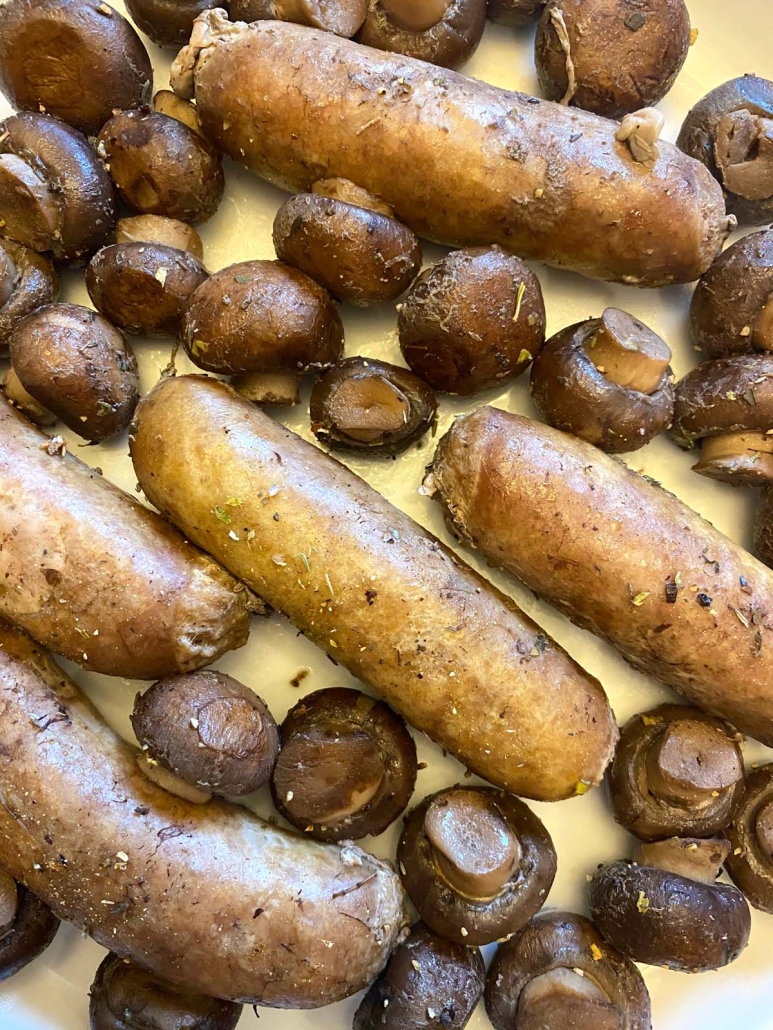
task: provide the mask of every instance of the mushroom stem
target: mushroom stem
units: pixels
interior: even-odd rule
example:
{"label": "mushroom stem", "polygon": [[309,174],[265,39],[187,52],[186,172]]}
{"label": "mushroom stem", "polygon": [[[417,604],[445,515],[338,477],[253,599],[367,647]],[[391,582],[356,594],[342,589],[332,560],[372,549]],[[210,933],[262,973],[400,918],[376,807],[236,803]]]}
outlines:
{"label": "mushroom stem", "polygon": [[19,280],[19,273],[15,263],[10,255],[4,248],[0,247],[0,307],[6,304],[17,287]]}
{"label": "mushroom stem", "polygon": [[344,178],[333,178],[319,181],[312,185],[312,193],[323,196],[379,213],[387,217],[394,218],[395,212],[392,206],[361,187]]}
{"label": "mushroom stem", "polygon": [[45,180],[28,164],[15,154],[5,153],[0,155],[0,207],[3,223],[0,229],[3,235],[38,252],[51,249],[61,229],[61,213]]}
{"label": "mushroom stem", "polygon": [[209,792],[196,788],[167,770],[152,759],[144,752],[140,752],[137,756],[137,766],[149,780],[170,793],[195,804],[205,804],[211,800],[212,796]]}
{"label": "mushroom stem", "polygon": [[427,31],[442,21],[451,5],[451,0],[381,0],[381,6],[395,23],[404,29],[414,32],[422,32]]}
{"label": "mushroom stem", "polygon": [[17,917],[19,906],[19,901],[17,885],[11,876],[4,870],[0,870],[0,940],[12,928]]}
{"label": "mushroom stem", "polygon": [[292,373],[243,373],[231,378],[231,385],[243,396],[255,404],[268,405],[288,406],[298,404],[300,400],[300,389],[301,377]]}
{"label": "mushroom stem", "polygon": [[585,350],[596,367],[606,378],[622,387],[650,395],[661,387],[671,359],[671,351],[661,338],[633,316],[619,309],[607,308],[603,313],[599,327],[585,343]]}
{"label": "mushroom stem", "polygon": [[697,720],[681,719],[671,723],[650,749],[646,761],[650,792],[657,797],[672,804],[698,809],[710,805],[719,792],[727,790],[740,780],[744,770],[732,740],[705,723]]}
{"label": "mushroom stem", "polygon": [[672,838],[661,842],[639,844],[634,853],[634,862],[642,866],[659,869],[705,883],[714,884],[730,851],[730,845],[726,839],[708,840],[689,838]]}
{"label": "mushroom stem", "polygon": [[752,342],[755,348],[764,351],[773,351],[773,294],[760,312],[755,322],[752,333]]}
{"label": "mushroom stem", "polygon": [[385,433],[398,432],[409,422],[410,404],[404,394],[382,376],[344,379],[328,400],[329,416],[337,428],[357,440],[365,442],[381,442]]}
{"label": "mushroom stem", "polygon": [[7,400],[21,411],[34,423],[43,427],[49,427],[57,423],[57,416],[40,403],[25,389],[13,368],[9,368],[3,382],[3,390]]}
{"label": "mushroom stem", "polygon": [[717,164],[722,174],[723,182],[728,191],[749,201],[765,200],[773,196],[773,119],[757,116],[745,108],[723,115],[717,125],[717,132],[714,150]]}
{"label": "mushroom stem", "polygon": [[699,461],[693,467],[693,471],[711,478],[730,481],[737,484],[743,482],[753,484],[765,481],[773,481],[773,436],[760,431],[741,431],[721,434],[705,438],[702,443]]}
{"label": "mushroom stem", "polygon": [[197,108],[189,101],[183,99],[169,90],[160,90],[153,96],[153,109],[157,112],[180,121],[199,135],[205,138]]}
{"label": "mushroom stem", "polygon": [[517,1024],[518,1030],[542,1030],[546,1028],[591,1027],[595,1030],[621,1030],[620,1012],[607,995],[591,976],[560,966],[532,979],[523,989],[519,1002]]}

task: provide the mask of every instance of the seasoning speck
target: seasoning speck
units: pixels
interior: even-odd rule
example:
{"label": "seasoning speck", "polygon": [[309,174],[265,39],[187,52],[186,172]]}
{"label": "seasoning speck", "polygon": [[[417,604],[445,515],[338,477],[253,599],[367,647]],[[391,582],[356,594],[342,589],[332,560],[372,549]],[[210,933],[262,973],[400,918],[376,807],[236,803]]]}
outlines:
{"label": "seasoning speck", "polygon": [[636,904],[637,909],[640,914],[645,914],[649,909],[649,900],[643,891],[639,891],[638,898]]}
{"label": "seasoning speck", "polygon": [[634,596],[632,600],[633,604],[638,607],[643,605],[650,595],[650,591],[641,591]]}
{"label": "seasoning speck", "polygon": [[702,607],[706,608],[710,608],[712,604],[712,598],[706,594],[701,592],[696,595],[696,600]]}
{"label": "seasoning speck", "polygon": [[591,946],[591,952],[593,960],[597,962],[601,960],[603,956],[601,949],[594,943]]}

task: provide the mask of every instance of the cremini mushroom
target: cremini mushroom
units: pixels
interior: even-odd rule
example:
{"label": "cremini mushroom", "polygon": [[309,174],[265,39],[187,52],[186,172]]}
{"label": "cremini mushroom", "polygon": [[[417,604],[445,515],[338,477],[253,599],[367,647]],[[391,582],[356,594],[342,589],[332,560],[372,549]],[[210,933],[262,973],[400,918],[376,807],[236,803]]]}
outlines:
{"label": "cremini mushroom", "polygon": [[0,355],[6,355],[10,336],[23,317],[40,307],[56,300],[59,290],[59,280],[53,265],[46,257],[10,240],[0,239]]}
{"label": "cremini mushroom", "polygon": [[369,0],[367,15],[358,35],[359,42],[374,48],[398,53],[444,67],[457,68],[473,55],[479,44],[485,27],[487,11],[486,0]]}
{"label": "cremini mushroom", "polygon": [[767,764],[751,770],[747,776],[746,789],[735,817],[727,832],[730,847],[726,863],[728,872],[734,882],[744,893],[749,902],[756,908],[773,914],[773,764]]}
{"label": "cremini mushroom", "polygon": [[348,38],[353,37],[364,21],[369,0],[297,0],[229,0],[230,17],[234,20],[249,22],[266,19],[282,20],[303,24]]}
{"label": "cremini mushroom", "polygon": [[7,872],[0,870],[0,982],[8,979],[31,962],[50,945],[59,927],[59,921],[42,901],[29,892],[22,884],[17,884]]}
{"label": "cremini mushroom", "polygon": [[[126,0],[126,9],[139,29],[159,46],[174,47],[178,50],[189,41],[195,18],[211,6],[209,0]],[[130,105],[114,105],[122,108]]]}

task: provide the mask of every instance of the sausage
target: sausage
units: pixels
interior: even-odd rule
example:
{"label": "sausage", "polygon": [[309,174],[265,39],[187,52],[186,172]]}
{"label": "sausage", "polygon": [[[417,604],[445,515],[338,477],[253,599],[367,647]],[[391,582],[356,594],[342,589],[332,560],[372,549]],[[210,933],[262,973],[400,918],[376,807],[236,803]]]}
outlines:
{"label": "sausage", "polygon": [[459,537],[511,572],[581,627],[607,639],[633,666],[656,677],[711,714],[727,719],[743,732],[771,746],[773,742],[773,573],[667,491],[586,442],[531,420],[486,406],[458,419],[439,443],[425,488],[436,493]]}
{"label": "sausage", "polygon": [[206,134],[230,157],[282,188],[308,193],[315,180],[344,176],[393,205],[397,218],[419,235],[459,247],[499,244],[518,255],[575,270],[591,277],[650,286],[697,280],[717,255],[730,227],[720,187],[704,167],[666,142],[659,144],[660,155],[652,169],[634,160],[628,144],[616,141],[619,124],[588,113],[499,88],[400,55],[380,52],[305,26],[277,22],[231,23],[218,10],[205,12],[195,22],[191,45],[183,50],[173,66],[173,88],[182,96],[194,95]]}
{"label": "sausage", "polygon": [[585,790],[600,780],[617,738],[617,729],[602,688],[505,597],[353,473],[276,422],[224,384],[202,376],[185,376],[161,382],[138,407],[129,445],[138,480],[150,501],[324,650],[359,679],[376,689],[394,709],[483,777],[512,792],[543,800],[556,800]]}
{"label": "sausage", "polygon": [[177,985],[228,1000],[284,1008],[312,1008],[340,1000],[367,985],[379,973],[403,928],[403,891],[392,867],[353,846],[323,845],[267,824],[243,808],[218,800],[201,807],[175,797],[149,781],[136,767],[135,750],[113,733],[74,683],[25,635],[3,623],[0,638],[0,865],[48,904],[58,917],[72,922],[112,952]]}
{"label": "sausage", "polygon": [[248,638],[251,598],[247,591],[207,556],[186,542],[176,529],[73,456],[62,453],[62,438],[51,439],[32,426],[4,402],[0,402],[0,614],[20,626],[45,646],[91,670],[129,678],[155,679],[206,665],[230,649],[242,646]]}

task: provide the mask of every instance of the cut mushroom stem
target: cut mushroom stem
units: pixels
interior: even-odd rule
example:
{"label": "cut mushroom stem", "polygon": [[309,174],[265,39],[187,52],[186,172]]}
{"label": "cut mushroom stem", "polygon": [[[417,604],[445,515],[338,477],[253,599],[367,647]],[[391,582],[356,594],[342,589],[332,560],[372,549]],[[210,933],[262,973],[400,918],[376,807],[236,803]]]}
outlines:
{"label": "cut mushroom stem", "polygon": [[453,0],[381,0],[381,6],[384,10],[400,27],[413,32],[422,32],[427,31],[442,21]]}
{"label": "cut mushroom stem", "polygon": [[194,804],[205,804],[211,800],[212,796],[210,792],[198,788],[185,781],[172,773],[142,751],[137,755],[137,765],[147,778],[155,784],[170,793]]}
{"label": "cut mushroom stem", "polygon": [[232,377],[231,384],[242,396],[256,404],[286,406],[299,404],[300,398],[301,377],[291,373],[244,373]]}
{"label": "cut mushroom stem", "polygon": [[158,244],[188,252],[199,260],[203,260],[203,244],[199,235],[193,227],[179,220],[158,215],[147,214],[123,218],[117,222],[115,240],[116,244],[137,242]]}
{"label": "cut mushroom stem", "polygon": [[518,1030],[541,1030],[545,1028],[586,1027],[596,1030],[620,1030],[620,1010],[592,977],[583,972],[560,966],[536,977],[527,983],[522,992],[518,1006]]}
{"label": "cut mushroom stem", "polygon": [[200,136],[204,136],[203,130],[197,109],[192,103],[179,97],[170,90],[160,90],[153,96],[153,109],[157,112],[173,118],[186,125]]}
{"label": "cut mushroom stem", "polygon": [[7,400],[21,411],[33,422],[42,427],[51,427],[57,422],[57,416],[40,403],[25,389],[13,368],[9,368],[3,382],[3,390]]}
{"label": "cut mushroom stem", "polygon": [[723,480],[737,484],[744,483],[752,485],[773,481],[773,435],[759,431],[724,433],[704,439],[701,446],[700,460],[692,467],[695,472],[714,479]]}
{"label": "cut mushroom stem", "polygon": [[682,719],[670,724],[650,750],[646,762],[650,792],[667,803],[697,808],[710,804],[717,793],[728,789],[742,778],[743,770],[739,754],[731,741],[705,722]]}
{"label": "cut mushroom stem", "polygon": [[773,120],[756,115],[745,109],[725,113],[717,124],[717,135],[714,149],[717,165],[721,172],[726,190],[749,201],[765,200],[773,196]]}
{"label": "cut mushroom stem", "polygon": [[639,865],[659,869],[701,882],[711,884],[715,882],[730,851],[730,844],[724,839],[675,838],[657,842],[639,844],[634,853],[634,862]]}
{"label": "cut mushroom stem", "polygon": [[392,206],[361,187],[344,178],[332,178],[314,183],[312,187],[312,193],[324,196],[376,212],[391,218],[395,218],[395,212]]}
{"label": "cut mushroom stem", "polygon": [[38,252],[52,249],[53,242],[61,228],[61,213],[45,180],[28,164],[15,154],[5,153],[0,155],[0,208],[3,212],[2,234]]}
{"label": "cut mushroom stem", "polygon": [[596,367],[601,372],[611,381],[625,388],[636,390],[645,394],[652,394],[660,387],[671,360],[671,351],[660,337],[641,322],[626,312],[613,308],[608,308],[603,312],[599,329],[586,342],[586,351]]}
{"label": "cut mushroom stem", "polygon": [[18,284],[20,278],[18,269],[12,257],[3,247],[0,247],[0,307],[4,306],[13,294]]}
{"label": "cut mushroom stem", "polygon": [[329,415],[338,429],[357,440],[364,442],[381,441],[386,433],[396,433],[403,429],[409,420],[410,406],[408,399],[397,387],[384,378],[375,376],[369,378],[345,379],[331,395],[328,401]]}

